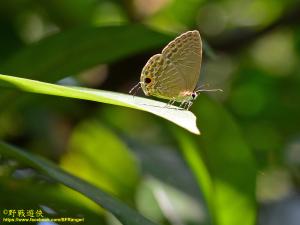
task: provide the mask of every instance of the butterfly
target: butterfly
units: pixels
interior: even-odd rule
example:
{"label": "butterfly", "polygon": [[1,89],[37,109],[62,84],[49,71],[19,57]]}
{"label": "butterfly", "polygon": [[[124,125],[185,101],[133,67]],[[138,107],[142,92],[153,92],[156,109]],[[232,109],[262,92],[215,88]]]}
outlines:
{"label": "butterfly", "polygon": [[213,91],[221,89],[205,90],[197,90],[196,86],[198,82],[201,68],[202,54],[202,43],[199,31],[195,30],[193,31],[189,31],[182,34],[168,44],[162,51],[162,53],[154,55],[150,58],[144,67],[141,74],[139,83],[131,89],[130,94],[139,84],[146,96],[152,96],[169,100],[168,105],[172,105],[176,102],[181,102],[180,106],[188,110],[192,106],[193,102],[197,97],[200,91]]}

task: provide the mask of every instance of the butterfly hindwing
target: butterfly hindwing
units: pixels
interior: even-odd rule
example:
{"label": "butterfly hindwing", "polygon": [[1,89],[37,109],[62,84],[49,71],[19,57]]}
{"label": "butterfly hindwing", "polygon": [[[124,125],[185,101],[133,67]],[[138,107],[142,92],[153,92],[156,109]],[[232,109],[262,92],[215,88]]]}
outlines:
{"label": "butterfly hindwing", "polygon": [[150,58],[144,67],[141,76],[141,85],[143,90],[146,95],[150,95],[166,99],[172,99],[177,96],[180,91],[185,88],[185,81],[178,73],[172,65],[169,59],[165,59],[161,54],[156,54]]}

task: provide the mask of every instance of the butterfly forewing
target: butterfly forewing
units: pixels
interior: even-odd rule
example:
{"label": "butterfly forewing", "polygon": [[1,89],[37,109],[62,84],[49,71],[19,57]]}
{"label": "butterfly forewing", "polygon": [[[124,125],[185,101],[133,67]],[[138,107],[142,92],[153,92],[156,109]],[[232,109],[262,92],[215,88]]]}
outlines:
{"label": "butterfly forewing", "polygon": [[200,73],[202,56],[202,44],[199,32],[197,31],[189,31],[181,35],[171,42],[163,49],[162,54],[164,57],[170,59],[172,66],[177,70],[179,74],[183,79],[185,83],[185,91],[194,91],[198,81]]}

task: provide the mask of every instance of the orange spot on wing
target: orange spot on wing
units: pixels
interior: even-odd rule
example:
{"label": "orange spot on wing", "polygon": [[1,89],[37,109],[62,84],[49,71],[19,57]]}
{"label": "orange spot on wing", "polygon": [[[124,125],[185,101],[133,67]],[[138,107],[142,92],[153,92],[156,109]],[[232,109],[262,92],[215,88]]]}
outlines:
{"label": "orange spot on wing", "polygon": [[182,96],[191,96],[193,92],[189,91],[182,91],[182,93],[181,91],[179,95]]}

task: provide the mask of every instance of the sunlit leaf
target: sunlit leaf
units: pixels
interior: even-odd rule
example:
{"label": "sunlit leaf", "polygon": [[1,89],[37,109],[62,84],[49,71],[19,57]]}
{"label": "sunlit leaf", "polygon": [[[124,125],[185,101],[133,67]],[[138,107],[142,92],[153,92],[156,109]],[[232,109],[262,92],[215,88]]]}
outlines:
{"label": "sunlit leaf", "polygon": [[[89,119],[79,124],[73,131],[69,142],[68,153],[63,158],[61,162],[62,167],[68,171],[69,171],[97,186],[127,200],[128,199],[133,198],[133,194],[138,181],[138,167],[135,159],[128,148],[118,136],[95,119]],[[80,170],[77,169],[80,164]],[[123,177],[125,173],[127,177]]]}
{"label": "sunlit leaf", "polygon": [[4,75],[0,75],[0,85],[5,86],[11,87],[25,91],[29,92],[73,98],[88,100],[99,102],[127,107],[149,112],[156,115],[168,120],[186,129],[195,134],[200,134],[196,124],[196,118],[194,114],[189,111],[179,108],[171,107],[166,107],[166,103],[161,102],[139,97],[134,97],[130,95],[107,91],[76,87],[69,87],[41,82],[27,79]]}

